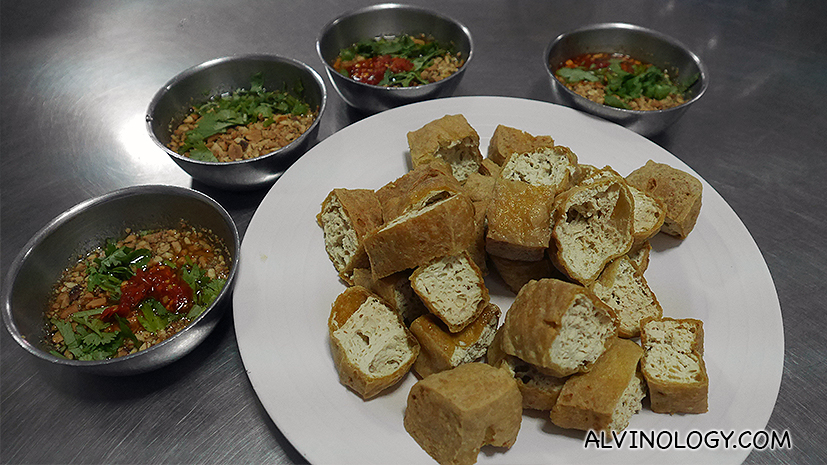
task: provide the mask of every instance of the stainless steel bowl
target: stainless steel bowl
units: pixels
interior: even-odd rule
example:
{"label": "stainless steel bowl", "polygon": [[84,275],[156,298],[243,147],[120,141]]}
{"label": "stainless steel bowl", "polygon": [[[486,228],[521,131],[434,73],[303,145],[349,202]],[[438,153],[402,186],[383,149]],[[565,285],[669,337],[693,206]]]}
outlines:
{"label": "stainless steel bowl", "polygon": [[[473,41],[469,30],[457,21],[430,10],[418,7],[398,4],[379,4],[353,11],[336,18],[324,27],[316,42],[317,52],[335,89],[347,104],[366,113],[374,113],[409,103],[450,95],[454,92],[473,56]],[[376,86],[355,81],[342,75],[332,68],[332,64],[341,50],[363,40],[377,37],[407,34],[418,35],[424,33],[443,43],[451,43],[466,63],[453,75],[435,83],[405,88]]]}
{"label": "stainless steel bowl", "polygon": [[[272,183],[296,160],[305,152],[318,133],[319,123],[325,110],[327,95],[324,83],[320,75],[308,65],[292,59],[273,55],[241,55],[214,59],[186,70],[174,77],[157,92],[149,105],[146,118],[147,128],[152,139],[183,169],[195,179],[211,186],[231,190],[240,190],[260,188]],[[266,90],[292,89],[297,82],[302,82],[307,103],[318,110],[317,118],[306,132],[290,144],[266,155],[251,159],[231,162],[207,162],[190,159],[167,148],[172,132],[189,113],[193,107],[204,103],[212,97],[250,87],[252,75],[262,73]]]}
{"label": "stainless steel bowl", "polygon": [[[213,330],[228,303],[237,272],[240,241],[237,229],[231,217],[216,201],[194,190],[170,186],[148,185],[122,189],[81,203],[58,216],[36,234],[26,245],[12,264],[3,287],[2,302],[3,319],[8,330],[21,347],[35,356],[50,363],[101,375],[129,375],[149,371],[171,363],[192,350]],[[102,245],[107,238],[121,237],[126,227],[135,230],[177,226],[182,219],[192,226],[211,230],[226,246],[231,257],[230,272],[226,285],[214,303],[186,328],[160,344],[127,356],[101,361],[87,361],[71,360],[50,354],[43,343],[45,326],[44,315],[52,289],[64,270],[75,263],[77,258]]]}
{"label": "stainless steel bowl", "polygon": [[[708,86],[708,74],[705,66],[698,57],[685,46],[676,40],[659,32],[630,24],[618,23],[605,23],[585,27],[561,34],[548,45],[544,55],[544,63],[550,79],[552,91],[557,101],[617,123],[643,135],[650,136],[662,132],[680,118],[688,108],[702,97]],[[688,90],[689,99],[680,106],[664,110],[648,111],[626,110],[596,103],[571,91],[555,77],[554,73],[566,60],[582,54],[598,52],[623,53],[666,70],[680,83],[697,75],[698,79]]]}

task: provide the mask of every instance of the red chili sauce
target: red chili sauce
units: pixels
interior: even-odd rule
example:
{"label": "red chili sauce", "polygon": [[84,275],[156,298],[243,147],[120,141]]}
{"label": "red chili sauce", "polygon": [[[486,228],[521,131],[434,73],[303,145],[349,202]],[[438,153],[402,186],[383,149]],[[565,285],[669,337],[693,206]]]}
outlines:
{"label": "red chili sauce", "polygon": [[580,55],[571,59],[566,60],[564,67],[573,68],[582,68],[586,70],[605,68],[609,66],[612,60],[620,60],[619,64],[623,70],[630,73],[634,73],[634,65],[643,65],[643,62],[635,59],[628,55],[619,53],[613,53],[600,52],[596,53],[589,53]]}
{"label": "red chili sauce", "polygon": [[125,318],[129,317],[141,302],[147,298],[151,297],[157,300],[168,310],[175,313],[183,313],[189,310],[193,304],[193,292],[191,288],[176,272],[171,266],[157,264],[145,269],[138,269],[133,277],[121,283],[121,298],[118,304],[107,308],[101,315],[102,320],[109,321],[113,315],[117,314]]}
{"label": "red chili sauce", "polygon": [[385,75],[386,70],[390,69],[394,73],[398,73],[410,71],[414,68],[414,63],[405,58],[397,57],[392,57],[389,55],[382,55],[380,56],[354,61],[346,64],[342,62],[343,67],[354,80],[368,84],[377,85],[381,82]]}

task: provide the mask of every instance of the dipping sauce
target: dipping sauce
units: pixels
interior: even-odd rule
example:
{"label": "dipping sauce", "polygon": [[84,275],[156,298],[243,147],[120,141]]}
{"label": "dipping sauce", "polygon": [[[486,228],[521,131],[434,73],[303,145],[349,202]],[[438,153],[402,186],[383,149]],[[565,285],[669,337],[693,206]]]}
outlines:
{"label": "dipping sauce", "polygon": [[301,82],[297,82],[292,90],[267,91],[263,86],[263,75],[259,73],[252,77],[250,89],[239,89],[228,95],[219,96],[196,108],[172,131],[171,140],[167,147],[177,153],[196,160],[211,162],[229,162],[255,158],[275,151],[291,143],[309,129],[318,114],[318,109],[311,109],[304,100]]}
{"label": "dipping sauce", "polygon": [[351,61],[345,66],[340,62],[338,71],[345,70],[351,78],[357,81],[373,85],[378,85],[384,79],[386,70],[394,74],[405,73],[411,71],[414,67],[413,62],[405,58],[399,57],[392,57],[388,54],[374,57]]}
{"label": "dipping sauce", "polygon": [[568,60],[555,71],[555,77],[568,88],[580,95],[598,103],[624,109],[649,111],[667,109],[686,103],[685,91],[697,80],[698,75],[681,85],[676,85],[667,70],[662,70],[651,64],[643,62],[625,54],[600,52],[581,55]]}
{"label": "dipping sauce", "polygon": [[55,286],[46,311],[46,342],[53,354],[71,359],[86,360],[100,360],[128,355],[160,343],[186,327],[213,303],[226,283],[229,274],[230,258],[225,246],[209,232],[181,224],[178,228],[136,232],[128,230],[121,240],[107,240],[105,245],[91,252],[65,271]]}
{"label": "dipping sauce", "polygon": [[359,42],[341,51],[331,65],[337,72],[356,81],[368,84],[389,87],[411,87],[436,82],[446,78],[457,72],[464,63],[460,56],[438,42],[423,35],[416,37],[408,35],[376,38]]}

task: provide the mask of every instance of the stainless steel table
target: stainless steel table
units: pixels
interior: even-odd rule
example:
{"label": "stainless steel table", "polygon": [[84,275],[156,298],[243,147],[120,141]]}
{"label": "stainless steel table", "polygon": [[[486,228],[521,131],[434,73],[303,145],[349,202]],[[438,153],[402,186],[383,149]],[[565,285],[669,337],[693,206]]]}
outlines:
{"label": "stainless steel table", "polygon": [[[791,432],[792,449],[753,451],[746,463],[826,463],[827,455],[823,446],[827,407],[821,383],[827,378],[827,319],[824,287],[827,180],[827,41],[826,2],[718,1],[452,1],[418,0],[464,22],[474,34],[477,55],[458,89],[457,95],[498,95],[550,101],[551,96],[541,57],[548,42],[561,31],[594,22],[625,21],[660,30],[684,42],[707,62],[712,83],[707,94],[675,127],[652,139],[691,166],[724,197],[752,233],[772,272],[783,312],[786,352],[781,391],[767,429]],[[215,57],[248,52],[277,53],[296,58],[324,72],[313,47],[317,33],[333,16],[368,2],[352,0],[258,1],[4,1],[1,8],[2,124],[0,191],[2,206],[2,275],[27,240],[53,217],[78,202],[127,185],[165,183],[193,187],[221,201],[244,231],[266,190],[243,193],[217,191],[191,181],[147,136],[143,121],[147,105],[157,89],[182,69]],[[263,410],[248,380],[236,346],[232,312],[228,311],[214,334],[191,354],[169,367],[145,375],[123,378],[83,376],[46,366],[20,349],[4,329],[0,334],[0,455],[3,463],[285,463],[303,461]],[[330,88],[329,108],[321,125],[320,140],[365,116],[351,111]]]}

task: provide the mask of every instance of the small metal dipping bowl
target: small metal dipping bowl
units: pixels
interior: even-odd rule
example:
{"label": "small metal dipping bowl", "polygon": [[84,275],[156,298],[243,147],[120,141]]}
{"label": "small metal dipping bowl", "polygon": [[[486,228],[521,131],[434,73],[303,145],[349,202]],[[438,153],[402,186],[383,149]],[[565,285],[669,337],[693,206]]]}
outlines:
{"label": "small metal dipping bowl", "polygon": [[[335,89],[347,104],[365,113],[374,113],[409,103],[451,95],[459,83],[473,56],[473,41],[469,30],[462,24],[441,14],[420,7],[397,4],[379,4],[360,9],[343,15],[333,20],[324,27],[316,42],[317,52]],[[340,51],[360,41],[380,37],[406,35],[418,36],[424,34],[446,45],[450,44],[465,62],[456,73],[438,82],[410,87],[385,87],[358,82],[339,73],[332,66]]]}
{"label": "small metal dipping bowl", "polygon": [[[229,190],[246,190],[264,187],[272,183],[294,162],[305,153],[311,143],[316,137],[326,104],[327,96],[325,85],[320,75],[308,65],[292,59],[273,55],[241,55],[214,59],[186,70],[174,77],[156,93],[149,106],[146,117],[147,128],[152,139],[185,171],[197,180],[211,186]],[[173,131],[191,111],[193,107],[206,103],[209,99],[241,89],[250,89],[253,75],[262,72],[265,89],[269,91],[292,90],[299,81],[304,89],[304,98],[311,108],[318,110],[317,117],[306,132],[286,146],[256,158],[227,162],[208,162],[190,159],[167,148]]]}
{"label": "small metal dipping bowl", "polygon": [[[633,25],[621,23],[606,23],[588,26],[561,34],[549,43],[544,55],[544,65],[548,73],[554,98],[559,102],[601,117],[619,124],[645,136],[658,134],[673,124],[696,102],[702,97],[708,87],[708,77],[706,67],[696,55],[675,39],[656,31]],[[670,109],[647,111],[622,109],[597,103],[579,95],[568,88],[556,78],[554,73],[567,60],[583,54],[596,52],[622,53],[669,71],[675,83],[683,83],[697,75],[697,81],[688,88],[686,102]]]}
{"label": "small metal dipping bowl", "polygon": [[[231,217],[216,201],[196,191],[175,186],[147,185],[121,189],[83,202],[66,211],[54,219],[30,239],[12,264],[4,284],[2,298],[2,312],[6,327],[18,344],[31,354],[52,364],[101,375],[132,375],[160,368],[182,357],[203,341],[214,328],[228,304],[237,272],[240,243],[239,233]],[[46,321],[44,316],[55,285],[64,271],[75,264],[78,258],[105,244],[106,239],[123,238],[126,228],[137,230],[177,227],[182,220],[198,229],[208,229],[227,247],[230,271],[226,284],[214,302],[186,328],[159,344],[126,356],[98,361],[72,360],[51,354],[44,343]]]}

